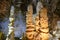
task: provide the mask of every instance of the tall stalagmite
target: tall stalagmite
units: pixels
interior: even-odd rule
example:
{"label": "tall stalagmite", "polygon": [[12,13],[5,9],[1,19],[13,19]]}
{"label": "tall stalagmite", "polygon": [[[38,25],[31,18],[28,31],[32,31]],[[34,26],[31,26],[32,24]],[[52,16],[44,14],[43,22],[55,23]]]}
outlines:
{"label": "tall stalagmite", "polygon": [[37,14],[35,18],[35,22],[34,26],[35,24],[35,29],[34,40],[40,40],[40,30],[39,32],[40,27],[39,22],[40,24],[39,18],[39,14]]}
{"label": "tall stalagmite", "polygon": [[14,40],[14,18],[15,20],[14,15],[14,6],[11,6],[10,17],[9,18],[10,24],[9,22],[8,28],[9,28],[6,40]]}
{"label": "tall stalagmite", "polygon": [[32,19],[33,15],[33,10],[32,5],[29,5],[28,7],[28,11],[26,15],[26,33],[28,40],[49,40],[49,33],[48,22],[47,9],[43,7],[42,7],[35,17],[34,21],[35,20],[33,25],[33,17]]}
{"label": "tall stalagmite", "polygon": [[31,4],[28,6],[28,10],[26,14],[26,33],[28,40],[33,40],[34,31],[34,27],[32,19],[33,12],[33,8]]}
{"label": "tall stalagmite", "polygon": [[41,40],[49,40],[49,33],[48,22],[47,10],[46,8],[42,8],[39,15],[40,15],[39,19],[40,17],[40,36]]}
{"label": "tall stalagmite", "polygon": [[38,13],[35,18],[35,28],[36,30],[34,36],[34,40],[49,40],[49,33],[48,22],[47,9],[46,8],[42,8]]}

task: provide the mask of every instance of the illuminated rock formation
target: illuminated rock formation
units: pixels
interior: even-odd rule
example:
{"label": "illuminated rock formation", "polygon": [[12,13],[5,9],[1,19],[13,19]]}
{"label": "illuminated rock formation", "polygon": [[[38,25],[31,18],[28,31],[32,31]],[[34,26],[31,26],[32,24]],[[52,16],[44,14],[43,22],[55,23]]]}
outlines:
{"label": "illuminated rock formation", "polygon": [[29,40],[33,40],[34,31],[34,27],[32,19],[33,12],[33,8],[32,5],[29,5],[28,8],[28,10],[26,14],[26,33],[27,37]]}
{"label": "illuminated rock formation", "polygon": [[34,40],[49,40],[49,33],[48,22],[47,9],[46,8],[42,8],[40,12],[36,15],[35,20],[35,26],[36,32],[35,30]]}
{"label": "illuminated rock formation", "polygon": [[9,22],[8,28],[9,28],[6,40],[14,40],[14,6],[11,6],[10,17],[9,18],[10,24]]}
{"label": "illuminated rock formation", "polygon": [[45,8],[41,9],[40,14],[40,18],[39,16],[40,20],[40,26],[41,24],[40,29],[40,34],[41,40],[49,40],[49,33],[48,22],[47,10],[48,9]]}
{"label": "illuminated rock formation", "polygon": [[[37,14],[35,18],[32,22],[33,17],[32,19],[33,11],[32,5],[29,5],[28,7],[28,11],[26,15],[26,33],[28,40],[49,40],[49,33],[48,22],[47,9],[46,8],[42,8]],[[34,21],[34,25],[33,22],[33,21]]]}

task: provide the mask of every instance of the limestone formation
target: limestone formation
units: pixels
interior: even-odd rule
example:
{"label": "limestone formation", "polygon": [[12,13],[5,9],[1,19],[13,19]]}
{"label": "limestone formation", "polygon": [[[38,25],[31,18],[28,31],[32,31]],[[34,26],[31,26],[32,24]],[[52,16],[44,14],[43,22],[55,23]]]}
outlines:
{"label": "limestone formation", "polygon": [[12,5],[11,9],[10,13],[11,11],[9,19],[10,23],[9,22],[8,28],[9,28],[6,40],[14,40],[14,5],[13,7]]}
{"label": "limestone formation", "polygon": [[28,10],[26,14],[26,33],[27,37],[29,40],[33,40],[34,30],[34,26],[32,21],[33,9],[32,5],[29,5],[28,8]]}

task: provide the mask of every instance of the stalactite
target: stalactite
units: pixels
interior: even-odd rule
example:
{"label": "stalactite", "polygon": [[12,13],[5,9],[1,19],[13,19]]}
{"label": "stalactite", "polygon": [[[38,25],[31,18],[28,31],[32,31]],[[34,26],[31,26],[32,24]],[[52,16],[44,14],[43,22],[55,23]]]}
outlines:
{"label": "stalactite", "polygon": [[14,40],[14,6],[11,6],[10,17],[9,18],[10,24],[9,22],[8,28],[9,28],[6,40]]}

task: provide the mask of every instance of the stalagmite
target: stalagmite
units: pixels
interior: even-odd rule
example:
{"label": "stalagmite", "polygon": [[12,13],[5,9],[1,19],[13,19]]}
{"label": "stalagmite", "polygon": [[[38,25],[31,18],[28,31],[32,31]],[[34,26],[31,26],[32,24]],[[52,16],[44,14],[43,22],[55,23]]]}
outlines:
{"label": "stalagmite", "polygon": [[35,29],[34,40],[40,40],[40,34],[39,27],[40,29],[39,20],[39,14],[37,14],[35,18]]}
{"label": "stalagmite", "polygon": [[36,15],[34,19],[35,20],[34,24],[35,22],[35,31],[34,40],[41,40],[40,37],[40,30],[39,32],[40,28],[40,14],[39,16],[40,12],[40,11],[43,7],[42,3],[39,1],[37,4],[36,11]]}
{"label": "stalagmite", "polygon": [[26,33],[28,40],[33,40],[34,31],[34,27],[32,19],[33,12],[33,8],[31,4],[28,6],[28,10],[26,14]]}
{"label": "stalagmite", "polygon": [[49,40],[49,33],[48,22],[47,9],[46,8],[42,8],[40,11],[40,13],[39,11],[35,18],[35,26],[36,32],[35,30],[34,40]]}
{"label": "stalagmite", "polygon": [[14,40],[14,6],[11,6],[10,17],[9,18],[10,24],[9,22],[8,28],[9,28],[6,40]]}
{"label": "stalagmite", "polygon": [[[43,7],[43,5],[42,4],[39,4],[40,2],[39,2],[37,6],[37,9],[36,10],[37,10],[37,13],[34,19],[32,18],[33,17],[33,8],[32,8],[32,5],[30,5],[28,6],[28,10],[26,15],[26,35],[27,35],[28,40],[49,40],[48,16],[47,16],[47,9]],[[34,24],[33,23],[34,22]],[[39,5],[39,6],[38,5]],[[40,7],[41,6],[41,7]]]}
{"label": "stalagmite", "polygon": [[47,10],[46,8],[42,8],[40,12],[40,26],[41,24],[40,29],[40,36],[41,40],[49,40],[49,33],[48,22]]}

